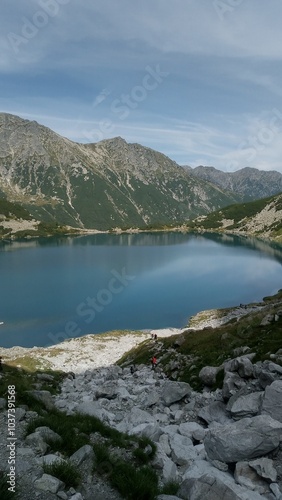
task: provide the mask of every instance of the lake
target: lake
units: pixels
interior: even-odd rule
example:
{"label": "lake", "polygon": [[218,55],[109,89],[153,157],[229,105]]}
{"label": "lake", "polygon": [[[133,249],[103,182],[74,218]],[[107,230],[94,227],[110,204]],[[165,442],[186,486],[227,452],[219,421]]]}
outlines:
{"label": "lake", "polygon": [[28,347],[53,345],[67,338],[117,329],[154,329],[170,327],[182,328],[186,326],[190,316],[203,309],[226,307],[261,300],[263,296],[273,294],[282,286],[282,247],[257,240],[226,235],[172,233],[110,234],[98,234],[87,236],[40,239],[0,243],[0,265],[1,287],[0,320],[4,322],[0,327],[0,345],[7,348],[16,345]]}

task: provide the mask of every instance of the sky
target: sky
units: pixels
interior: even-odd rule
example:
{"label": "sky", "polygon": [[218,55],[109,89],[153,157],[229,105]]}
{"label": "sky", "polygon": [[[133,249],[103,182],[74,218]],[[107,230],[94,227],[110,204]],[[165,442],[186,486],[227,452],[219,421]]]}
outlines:
{"label": "sky", "polygon": [[282,171],[282,64],[282,0],[151,0],[23,0],[9,0],[1,5],[0,34],[0,111],[17,115],[41,123],[73,141],[88,143],[120,136],[130,143],[136,142],[164,153],[181,165],[209,165],[224,171],[234,171],[246,167]]}

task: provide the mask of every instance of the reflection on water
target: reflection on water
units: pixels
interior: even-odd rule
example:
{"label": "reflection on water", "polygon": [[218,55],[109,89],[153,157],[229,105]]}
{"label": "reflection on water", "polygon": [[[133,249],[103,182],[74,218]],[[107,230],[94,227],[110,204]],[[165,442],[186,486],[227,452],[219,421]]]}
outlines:
{"label": "reflection on water", "polygon": [[26,346],[43,345],[61,340],[66,334],[70,337],[116,329],[142,329],[171,327],[184,327],[189,317],[200,310],[215,307],[224,307],[259,300],[264,296],[275,292],[281,287],[282,275],[282,248],[276,244],[269,244],[260,240],[229,235],[168,233],[159,232],[134,234],[97,234],[75,237],[66,237],[8,242],[2,242],[0,246],[0,268],[1,282],[0,321],[5,321],[0,330],[2,346],[22,345]]}

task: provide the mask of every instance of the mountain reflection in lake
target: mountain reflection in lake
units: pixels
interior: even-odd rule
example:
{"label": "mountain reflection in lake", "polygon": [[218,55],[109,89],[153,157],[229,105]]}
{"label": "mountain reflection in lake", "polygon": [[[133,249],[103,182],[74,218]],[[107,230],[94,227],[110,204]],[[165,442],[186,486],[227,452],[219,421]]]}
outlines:
{"label": "mountain reflection in lake", "polygon": [[20,345],[27,347],[49,345],[66,338],[116,329],[152,329],[168,327],[185,327],[190,316],[200,310],[218,307],[226,307],[242,303],[261,300],[263,296],[275,293],[282,285],[282,247],[252,238],[242,238],[230,235],[169,233],[160,232],[133,234],[96,234],[84,236],[0,242],[1,301],[0,306],[0,321],[5,321],[0,330],[0,344],[5,347]]}

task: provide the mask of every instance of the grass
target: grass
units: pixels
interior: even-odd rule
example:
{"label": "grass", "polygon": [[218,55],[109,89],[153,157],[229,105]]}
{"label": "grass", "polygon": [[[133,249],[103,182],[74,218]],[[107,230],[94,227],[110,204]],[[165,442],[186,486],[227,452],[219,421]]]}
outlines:
{"label": "grass", "polygon": [[7,483],[8,478],[4,472],[0,471],[0,499],[3,500],[14,500],[18,499],[18,494],[8,490],[8,488],[11,486]]}
{"label": "grass", "polygon": [[64,483],[67,488],[73,487],[74,488],[78,487],[81,481],[81,475],[77,469],[78,468],[69,461],[57,461],[50,465],[44,464],[43,469],[45,473],[55,477],[59,479]]}
{"label": "grass", "polygon": [[112,487],[116,489],[122,496],[124,499],[133,500],[154,500],[159,492],[158,483],[158,478],[156,473],[151,467],[147,466],[136,467],[136,465],[122,459],[116,457],[103,445],[93,446],[96,457],[94,465],[94,472],[96,472],[102,476],[106,476]]}

